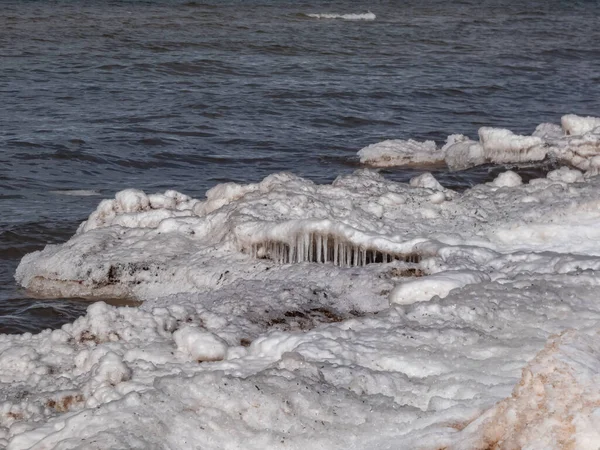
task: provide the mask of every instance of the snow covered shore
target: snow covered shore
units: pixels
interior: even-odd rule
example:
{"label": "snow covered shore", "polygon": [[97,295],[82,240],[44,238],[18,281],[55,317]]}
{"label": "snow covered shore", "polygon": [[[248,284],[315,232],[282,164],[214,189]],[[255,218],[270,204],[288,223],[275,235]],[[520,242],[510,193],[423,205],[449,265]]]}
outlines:
{"label": "snow covered shore", "polygon": [[[131,188],[103,201],[69,241],[25,256],[16,272],[18,283],[42,296],[136,297],[145,301],[140,308],[113,307],[101,302],[90,305],[87,315],[58,330],[32,335],[0,336],[0,445],[12,449],[156,448],[251,449],[374,449],[597,448],[600,443],[600,177],[596,176],[594,120],[565,118],[562,125],[569,135],[528,137],[528,145],[555,139],[556,147],[586,159],[573,164],[586,172],[565,167],[524,185],[516,173],[504,172],[494,181],[460,193],[445,189],[428,173],[405,184],[390,182],[371,170],[361,170],[322,186],[289,174],[275,174],[254,185],[219,184],[202,201],[173,191],[149,195]],[[480,133],[482,148],[506,148],[523,155],[510,135],[490,129]],[[575,143],[581,139],[589,144],[585,153]]]}

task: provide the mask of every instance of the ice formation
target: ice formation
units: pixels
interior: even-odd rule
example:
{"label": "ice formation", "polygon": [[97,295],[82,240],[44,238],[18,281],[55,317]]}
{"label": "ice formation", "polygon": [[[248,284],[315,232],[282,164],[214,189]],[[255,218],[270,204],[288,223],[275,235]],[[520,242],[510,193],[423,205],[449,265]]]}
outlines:
{"label": "ice formation", "polygon": [[[274,174],[255,184],[226,183],[212,188],[202,201],[174,191],[151,195],[131,188],[102,201],[69,241],[25,256],[15,273],[19,283],[40,295],[133,297],[145,301],[138,309],[93,303],[85,316],[59,330],[15,336],[0,335],[0,446],[10,449],[89,448],[265,449],[419,448],[423,449],[548,448],[596,448],[599,442],[600,288],[600,176],[564,166],[526,184],[512,171],[461,193],[443,188],[431,174],[420,175],[407,184],[393,182],[370,170],[360,170],[323,186],[290,174]],[[573,140],[593,141],[592,123],[569,127],[589,134],[557,137],[555,126],[538,127],[535,138],[522,139],[504,131],[484,131],[482,144],[455,135],[451,140],[457,160],[475,160],[485,151],[519,153],[552,139],[572,146]]]}
{"label": "ice formation", "polygon": [[474,141],[463,135],[450,135],[440,150],[431,140],[421,143],[415,141],[389,140],[370,145],[358,151],[361,163],[376,167],[384,167],[406,165],[421,165],[445,163],[451,170],[459,170],[487,163],[516,163],[542,160],[551,158],[587,172],[591,175],[597,174],[600,167],[600,118],[592,117],[583,117],[571,114],[562,117],[561,126],[547,123],[540,124],[531,136],[523,136],[517,135],[506,129],[483,127],[479,129],[479,141]]}
{"label": "ice formation", "polygon": [[443,163],[444,159],[444,154],[438,150],[434,141],[419,142],[412,140],[388,140],[373,144],[361,149],[358,153],[361,162],[376,167],[415,165],[433,165]]}

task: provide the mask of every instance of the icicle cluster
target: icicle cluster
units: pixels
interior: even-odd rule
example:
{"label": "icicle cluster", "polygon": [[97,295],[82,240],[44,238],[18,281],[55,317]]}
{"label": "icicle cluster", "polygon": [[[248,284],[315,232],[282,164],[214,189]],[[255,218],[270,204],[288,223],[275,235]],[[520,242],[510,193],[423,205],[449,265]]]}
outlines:
{"label": "icicle cluster", "polygon": [[415,263],[420,263],[421,255],[415,253],[405,254],[389,253],[370,248],[359,246],[349,241],[330,234],[310,233],[299,233],[289,242],[271,240],[252,244],[249,250],[253,257],[261,259],[270,259],[280,264],[306,262],[327,263],[332,263],[337,266],[346,267],[364,266],[373,263],[386,263],[398,260]]}

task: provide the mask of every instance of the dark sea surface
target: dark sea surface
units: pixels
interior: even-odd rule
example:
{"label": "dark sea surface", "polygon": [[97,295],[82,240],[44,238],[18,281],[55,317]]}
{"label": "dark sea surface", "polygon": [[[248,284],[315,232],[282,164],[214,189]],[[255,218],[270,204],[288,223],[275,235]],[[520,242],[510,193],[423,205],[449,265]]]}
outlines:
{"label": "dark sea surface", "polygon": [[[101,199],[129,186],[153,192],[172,188],[198,197],[215,184],[226,181],[255,182],[276,171],[290,171],[318,182],[328,182],[359,167],[355,152],[367,145],[389,138],[432,139],[442,143],[449,134],[460,133],[475,137],[479,126],[489,125],[529,134],[541,122],[558,122],[562,114],[600,115],[600,2],[547,0],[527,1],[446,0],[374,1],[245,1],[4,0],[0,1],[0,243],[0,332],[23,332],[58,326],[82,314],[88,304],[85,300],[36,300],[17,288],[12,277],[20,257],[49,243],[65,242]],[[436,173],[445,184],[459,189],[491,178],[503,168],[483,167],[460,173]],[[377,16],[373,21],[313,18],[308,14],[369,12]],[[396,180],[407,180],[418,171],[395,169],[382,172]],[[545,167],[526,167],[521,170],[531,176]]]}

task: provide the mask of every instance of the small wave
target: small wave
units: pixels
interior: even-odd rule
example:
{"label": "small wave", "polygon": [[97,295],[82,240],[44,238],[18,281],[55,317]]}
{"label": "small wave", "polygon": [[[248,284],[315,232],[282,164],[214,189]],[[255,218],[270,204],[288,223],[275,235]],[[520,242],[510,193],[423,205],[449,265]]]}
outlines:
{"label": "small wave", "polygon": [[355,20],[376,20],[376,15],[370,11],[366,13],[361,13],[355,14],[357,13],[343,14],[306,14],[307,17],[319,19],[332,19]]}
{"label": "small wave", "polygon": [[51,193],[59,195],[74,196],[97,196],[101,195],[100,192],[93,190],[53,190],[55,191],[51,191]]}

